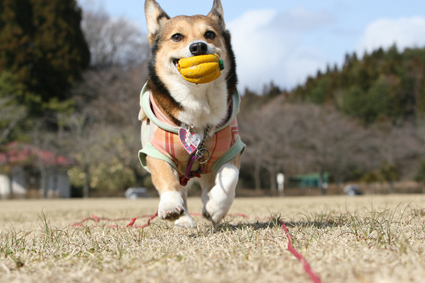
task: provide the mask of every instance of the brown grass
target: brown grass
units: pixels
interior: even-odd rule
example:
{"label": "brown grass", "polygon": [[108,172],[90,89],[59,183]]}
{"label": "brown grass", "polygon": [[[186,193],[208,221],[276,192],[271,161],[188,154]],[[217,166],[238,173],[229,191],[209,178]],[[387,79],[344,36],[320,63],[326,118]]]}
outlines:
{"label": "brown grass", "polygon": [[[273,221],[265,218],[276,216],[285,221],[293,238],[293,246],[302,253],[323,282],[425,282],[425,195],[396,195],[391,196],[369,196],[350,198],[341,196],[329,197],[303,197],[236,199],[230,213],[246,213],[252,218],[227,217],[222,225],[214,228],[205,220],[195,216],[196,229],[173,229],[171,223],[156,219],[146,229],[94,227],[95,222],[87,222],[87,227],[74,228],[67,225],[91,215],[115,218],[152,214],[156,211],[158,199],[149,199],[130,201],[122,199],[0,201],[0,282],[209,282],[311,282],[295,257],[287,251],[287,240],[281,228]],[[202,204],[199,198],[191,198],[188,205],[195,212],[200,212]],[[128,221],[115,222],[123,228]],[[146,219],[138,220],[135,224],[144,224]]]}

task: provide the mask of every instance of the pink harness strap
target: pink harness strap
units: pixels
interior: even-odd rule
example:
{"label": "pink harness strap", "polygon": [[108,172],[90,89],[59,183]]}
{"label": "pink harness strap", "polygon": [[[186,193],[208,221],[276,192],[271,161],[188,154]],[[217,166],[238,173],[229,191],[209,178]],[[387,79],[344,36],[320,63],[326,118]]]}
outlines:
{"label": "pink harness strap", "polygon": [[[212,167],[215,163],[222,156],[230,149],[239,137],[237,121],[235,117],[227,126],[214,133],[212,137],[207,140],[204,146],[211,155],[208,161],[204,166],[200,166],[192,160],[193,156],[188,154],[180,140],[179,135],[168,131],[158,126],[144,124],[148,127],[152,127],[148,139],[143,142],[149,143],[162,154],[174,162],[180,177],[180,183],[184,186],[190,178],[197,177],[201,174],[207,174],[212,172]],[[149,98],[149,104],[155,117],[162,123],[168,126],[179,128],[163,112],[157,104],[150,93]],[[221,126],[226,124],[232,116],[233,102],[229,102],[228,114]]]}
{"label": "pink harness strap", "polygon": [[152,95],[149,95],[149,99],[151,106],[152,110],[154,114],[158,119],[160,121],[165,124],[170,125],[168,126],[179,127],[173,123],[161,110],[154,100]]}

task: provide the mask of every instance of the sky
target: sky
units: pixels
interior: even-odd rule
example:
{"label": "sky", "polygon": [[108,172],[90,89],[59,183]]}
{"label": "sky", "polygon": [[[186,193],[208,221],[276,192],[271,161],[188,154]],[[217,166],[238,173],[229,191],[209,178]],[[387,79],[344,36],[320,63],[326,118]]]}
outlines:
{"label": "sky", "polygon": [[[304,82],[309,75],[315,75],[319,69],[324,71],[327,65],[334,66],[341,66],[347,53],[356,52],[361,58],[365,51],[369,52],[380,47],[386,49],[396,43],[399,50],[409,47],[425,47],[425,0],[314,0],[222,0],[226,25],[232,35],[232,42],[237,62],[237,72],[239,76],[239,90],[247,87],[253,90],[260,90],[271,81],[282,88],[290,89]],[[101,8],[114,18],[125,17],[140,26],[143,32],[147,33],[146,22],[143,9],[144,0],[79,0],[84,9],[85,5],[95,5]],[[156,0],[170,17],[181,15],[207,14],[211,9],[213,0]]]}

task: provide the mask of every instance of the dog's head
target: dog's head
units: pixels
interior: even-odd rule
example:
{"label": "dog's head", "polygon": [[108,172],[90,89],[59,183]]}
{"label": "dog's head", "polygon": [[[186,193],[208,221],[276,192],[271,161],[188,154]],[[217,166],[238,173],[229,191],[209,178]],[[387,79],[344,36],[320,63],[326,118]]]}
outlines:
{"label": "dog's head", "polygon": [[145,0],[145,12],[147,21],[148,33],[148,39],[151,46],[151,59],[149,65],[150,78],[158,81],[167,88],[167,84],[191,84],[183,79],[177,69],[178,61],[182,58],[186,58],[198,55],[211,54],[218,54],[220,59],[224,61],[225,68],[222,72],[222,76],[214,83],[222,83],[227,84],[228,91],[231,95],[236,88],[237,79],[235,71],[236,68],[234,55],[230,43],[230,34],[226,29],[225,23],[223,17],[223,9],[220,0],[214,0],[213,8],[207,16],[202,15],[169,17],[155,0]]}

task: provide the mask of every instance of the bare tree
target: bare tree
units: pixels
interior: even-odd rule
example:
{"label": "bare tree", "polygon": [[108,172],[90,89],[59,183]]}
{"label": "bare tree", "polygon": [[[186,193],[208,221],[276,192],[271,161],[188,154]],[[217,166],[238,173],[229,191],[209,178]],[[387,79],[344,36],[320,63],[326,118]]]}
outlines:
{"label": "bare tree", "polygon": [[418,154],[422,156],[422,157],[425,156],[425,119],[419,119],[415,128],[415,130],[414,135],[417,141],[417,145],[416,148],[418,152]]}
{"label": "bare tree", "polygon": [[[35,120],[30,133],[31,138],[35,146],[36,154],[36,159],[34,164],[40,173],[40,188],[42,192],[42,197],[46,199],[48,198],[48,181],[50,176],[56,175],[57,168],[57,164],[55,164],[55,159],[57,158],[59,150],[59,145],[57,142],[56,136],[54,133],[45,131],[43,126],[43,122],[40,120]],[[43,156],[42,151],[47,150],[54,154],[50,156],[51,160],[47,160],[45,156]]]}
{"label": "bare tree", "polygon": [[[4,144],[19,124],[26,117],[27,113],[25,107],[18,105],[15,101],[13,95],[7,95],[0,98],[0,145]],[[9,179],[9,197],[13,199],[13,175],[11,170],[9,169],[8,177]],[[9,163],[9,156],[7,152],[6,153],[7,163]]]}
{"label": "bare tree", "polygon": [[60,118],[68,130],[66,133],[63,146],[67,149],[68,154],[77,164],[84,176],[83,189],[83,197],[88,198],[90,194],[90,169],[98,163],[109,158],[110,156],[108,150],[110,140],[110,136],[108,133],[108,128],[102,124],[93,122],[88,112],[82,112],[67,116],[61,116]]}
{"label": "bare tree", "polygon": [[[110,159],[120,163],[126,170],[131,169],[136,179],[145,174],[141,169],[138,159],[137,153],[140,148],[140,123],[137,118],[139,110],[139,93],[147,78],[147,61],[149,54],[149,49],[146,37],[136,24],[124,18],[116,19],[112,18],[102,10],[86,3],[83,18],[82,27],[91,52],[91,68],[83,74],[83,82],[74,87],[74,96],[78,112],[70,117],[63,117],[65,127],[73,134],[74,144],[79,144],[82,148],[72,152],[85,176],[84,187],[85,196],[88,196],[90,175],[96,171],[92,170],[97,162],[106,162],[105,155]],[[101,136],[102,140],[97,139]]]}
{"label": "bare tree", "polygon": [[334,109],[329,107],[321,107],[314,105],[304,105],[301,113],[302,131],[305,135],[305,139],[301,146],[305,148],[306,152],[305,158],[310,160],[315,166],[319,173],[320,178],[319,183],[321,194],[324,194],[323,178],[325,172],[329,170],[334,170],[345,165],[346,161],[354,157],[360,149],[358,146],[362,141],[363,135],[360,127],[353,122],[344,117]]}
{"label": "bare tree", "polygon": [[302,109],[300,106],[292,104],[282,104],[283,97],[279,97],[262,110],[264,119],[263,132],[263,141],[265,145],[263,153],[264,159],[264,167],[269,171],[271,187],[272,191],[276,192],[276,176],[279,170],[287,175],[295,173],[300,165],[297,159],[303,154],[299,145],[302,140],[302,135],[300,125],[300,113]]}
{"label": "bare tree", "polygon": [[87,42],[89,46],[91,55],[91,65],[96,68],[102,68],[114,65],[131,66],[138,65],[146,61],[148,54],[148,45],[146,40],[146,36],[142,33],[140,28],[134,23],[125,18],[113,19],[101,9],[91,9],[88,8],[84,10],[82,28]]}
{"label": "bare tree", "polygon": [[297,105],[284,103],[284,98],[280,96],[259,108],[252,110],[242,116],[241,123],[241,135],[248,146],[243,160],[244,164],[254,164],[254,178],[257,191],[260,188],[261,180],[260,172],[262,168],[266,169],[269,174],[271,190],[274,194],[276,191],[276,176],[279,171],[289,174],[297,172],[299,164],[298,158],[302,153],[299,144],[303,137],[299,134],[300,125],[299,114],[302,108]]}
{"label": "bare tree", "polygon": [[239,126],[240,134],[247,146],[244,155],[242,159],[244,169],[253,169],[253,177],[255,185],[255,190],[261,190],[261,178],[260,174],[261,170],[261,166],[263,161],[263,153],[265,144],[261,135],[263,132],[262,125],[263,127],[263,120],[260,111],[251,111],[250,113],[246,113],[242,112],[239,116],[238,123],[239,121]]}
{"label": "bare tree", "polygon": [[370,157],[371,156],[380,161],[379,167],[381,178],[384,181],[388,182],[388,193],[394,192],[394,182],[401,178],[403,168],[407,168],[406,161],[417,158],[419,152],[423,150],[423,143],[421,146],[421,139],[425,137],[421,135],[422,129],[419,125],[416,129],[411,123],[406,123],[403,125],[395,125],[388,122],[384,122],[375,125],[372,133],[369,138],[372,146]]}
{"label": "bare tree", "polygon": [[[138,158],[137,152],[141,148],[140,135],[140,122],[137,117],[140,109],[139,102],[139,94],[147,77],[147,70],[144,64],[123,70],[118,66],[113,67],[99,71],[91,71],[85,73],[84,82],[75,89],[78,108],[87,112],[96,123],[107,124],[109,128],[114,128],[113,135],[109,137],[115,140],[116,144],[109,153],[114,155],[125,167],[132,170],[137,182],[141,183],[144,177],[147,172],[142,171]],[[91,97],[89,105],[86,103],[87,97]]]}
{"label": "bare tree", "polygon": [[26,115],[26,108],[15,103],[13,96],[0,97],[0,99],[0,145],[4,143],[19,123],[24,119]]}

